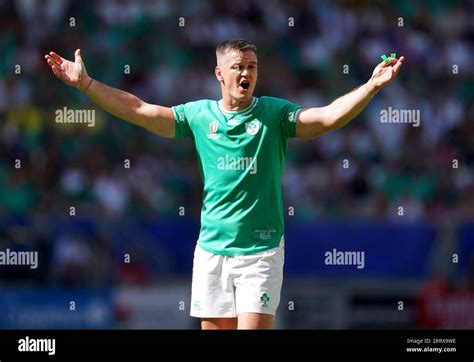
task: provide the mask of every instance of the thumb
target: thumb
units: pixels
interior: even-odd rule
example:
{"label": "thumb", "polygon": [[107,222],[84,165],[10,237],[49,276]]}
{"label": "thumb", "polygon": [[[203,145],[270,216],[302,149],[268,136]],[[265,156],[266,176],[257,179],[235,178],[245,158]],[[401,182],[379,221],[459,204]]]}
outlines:
{"label": "thumb", "polygon": [[75,59],[76,63],[78,61],[82,61],[81,54],[81,50],[79,49],[78,48],[75,52]]}

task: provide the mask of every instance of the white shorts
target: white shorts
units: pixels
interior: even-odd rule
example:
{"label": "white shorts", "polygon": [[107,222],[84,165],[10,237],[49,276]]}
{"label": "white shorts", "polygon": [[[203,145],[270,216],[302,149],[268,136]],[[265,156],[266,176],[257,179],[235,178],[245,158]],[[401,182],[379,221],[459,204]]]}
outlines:
{"label": "white shorts", "polygon": [[248,255],[228,256],[212,254],[196,246],[194,257],[190,316],[204,318],[231,318],[243,313],[259,313],[275,315],[279,303],[283,277],[284,253],[284,237],[279,246],[259,253]]}

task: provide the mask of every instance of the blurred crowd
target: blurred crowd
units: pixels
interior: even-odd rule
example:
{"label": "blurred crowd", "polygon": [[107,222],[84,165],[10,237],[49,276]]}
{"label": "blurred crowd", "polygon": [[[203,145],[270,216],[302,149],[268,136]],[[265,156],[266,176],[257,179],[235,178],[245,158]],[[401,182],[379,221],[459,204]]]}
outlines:
{"label": "blurred crowd", "polygon": [[[18,0],[0,2],[0,218],[4,226],[16,218],[40,219],[46,215],[70,216],[72,206],[75,214],[93,218],[146,217],[178,217],[183,214],[198,220],[202,198],[202,185],[191,140],[172,140],[160,138],[119,120],[100,110],[77,90],[67,86],[55,78],[42,56],[52,50],[69,59],[73,59],[75,49],[81,48],[83,59],[91,76],[111,86],[131,92],[148,102],[169,106],[203,98],[220,99],[220,88],[214,74],[216,44],[228,38],[247,38],[259,48],[259,77],[256,94],[285,98],[305,107],[323,106],[369,79],[382,54],[404,55],[406,60],[396,80],[380,92],[357,118],[344,128],[310,141],[292,140],[289,144],[283,190],[286,208],[293,207],[292,218],[301,220],[344,219],[400,220],[399,206],[404,207],[403,220],[417,222],[469,221],[474,218],[474,116],[473,51],[473,3],[469,1],[287,1],[283,0],[115,1]],[[97,109],[95,127],[79,124],[59,124],[55,122],[55,110],[64,108]],[[420,110],[420,128],[408,124],[386,124],[381,122],[380,111],[390,108]],[[64,258],[83,258],[86,267],[91,249],[66,253],[67,247],[57,254]],[[56,245],[63,243],[74,250],[74,242],[56,239]],[[12,239],[11,230],[3,226],[4,237]],[[92,248],[103,248],[99,241]]]}

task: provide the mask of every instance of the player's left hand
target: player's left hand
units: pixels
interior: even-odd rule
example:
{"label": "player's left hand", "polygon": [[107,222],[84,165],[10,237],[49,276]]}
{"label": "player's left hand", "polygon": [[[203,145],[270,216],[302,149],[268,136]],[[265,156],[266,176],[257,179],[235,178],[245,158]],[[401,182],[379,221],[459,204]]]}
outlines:
{"label": "player's left hand", "polygon": [[374,90],[379,90],[390,82],[397,75],[404,60],[403,55],[399,58],[391,58],[392,62],[391,64],[386,63],[388,62],[383,61],[377,65],[373,72],[371,79],[369,81]]}

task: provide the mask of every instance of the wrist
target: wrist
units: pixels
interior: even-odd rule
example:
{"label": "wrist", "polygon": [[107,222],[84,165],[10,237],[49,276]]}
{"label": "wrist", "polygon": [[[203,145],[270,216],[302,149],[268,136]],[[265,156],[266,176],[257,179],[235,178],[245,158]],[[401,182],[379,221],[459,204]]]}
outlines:
{"label": "wrist", "polygon": [[377,94],[380,89],[380,88],[375,87],[372,81],[370,80],[365,83],[365,88],[369,96],[372,98]]}
{"label": "wrist", "polygon": [[82,78],[80,84],[78,88],[83,92],[85,92],[89,89],[91,84],[92,84],[93,80],[93,78],[86,76],[83,80]]}

